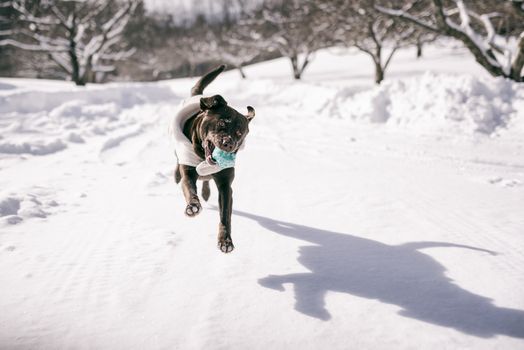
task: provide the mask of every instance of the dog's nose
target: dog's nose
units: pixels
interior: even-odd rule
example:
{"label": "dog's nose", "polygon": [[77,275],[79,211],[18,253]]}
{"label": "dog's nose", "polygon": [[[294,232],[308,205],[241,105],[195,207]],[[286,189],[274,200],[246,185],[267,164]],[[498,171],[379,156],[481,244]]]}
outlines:
{"label": "dog's nose", "polygon": [[230,136],[226,136],[222,138],[222,146],[224,149],[225,150],[229,152],[233,150],[234,146],[234,143],[231,137]]}

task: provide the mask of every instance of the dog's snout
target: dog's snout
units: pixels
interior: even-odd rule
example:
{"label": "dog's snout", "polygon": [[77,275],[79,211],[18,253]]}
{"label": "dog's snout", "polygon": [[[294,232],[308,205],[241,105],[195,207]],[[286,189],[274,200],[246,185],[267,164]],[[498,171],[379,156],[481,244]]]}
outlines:
{"label": "dog's snout", "polygon": [[234,141],[231,136],[225,136],[222,138],[221,145],[222,147],[225,151],[230,152],[234,149],[235,142]]}
{"label": "dog's snout", "polygon": [[227,147],[228,146],[232,145],[233,141],[231,137],[230,136],[226,136],[222,138],[222,144]]}

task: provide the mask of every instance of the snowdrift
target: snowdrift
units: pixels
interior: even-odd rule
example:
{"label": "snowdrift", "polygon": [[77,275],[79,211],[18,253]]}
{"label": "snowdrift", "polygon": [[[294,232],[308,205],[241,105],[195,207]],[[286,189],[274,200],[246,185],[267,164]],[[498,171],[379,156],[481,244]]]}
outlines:
{"label": "snowdrift", "polygon": [[72,143],[85,143],[85,138],[110,133],[115,130],[122,131],[148,122],[148,118],[133,113],[133,108],[140,105],[174,101],[178,101],[169,87],[156,84],[122,84],[94,85],[87,88],[73,87],[71,83],[49,82],[47,89],[45,81],[19,80],[18,86],[5,84],[8,88],[0,89],[0,153],[14,154],[46,155],[64,150]]}
{"label": "snowdrift", "polygon": [[[246,81],[235,84],[234,89],[241,85],[240,93],[235,93],[237,99],[246,100],[255,105],[277,104],[287,106],[286,113],[307,117],[337,118],[352,120],[359,123],[385,124],[388,128],[398,128],[416,133],[443,133],[467,136],[477,134],[491,135],[509,130],[513,133],[524,133],[524,86],[507,80],[481,77],[427,73],[418,77],[386,81],[381,85],[365,90],[354,86],[336,87],[304,82],[294,84],[265,80]],[[69,143],[83,143],[85,138],[103,134],[135,124],[141,118],[132,112],[134,106],[149,103],[171,103],[174,107],[183,95],[174,93],[167,82],[158,84],[111,84],[107,86],[94,86],[89,89],[70,88],[69,84],[62,83],[62,91],[33,90],[29,87],[0,90],[1,135],[0,140],[0,153],[42,155],[53,153],[66,149]],[[126,118],[115,118],[124,110]]]}
{"label": "snowdrift", "polygon": [[523,120],[524,87],[508,80],[479,78],[472,76],[450,76],[452,75],[426,73],[420,77],[402,80],[388,81],[369,91],[353,94],[351,89],[339,91],[330,104],[331,111],[338,116],[376,123],[384,123],[393,127],[397,126],[414,130],[448,132],[459,134],[483,133],[489,135],[502,128],[518,128],[522,131]]}

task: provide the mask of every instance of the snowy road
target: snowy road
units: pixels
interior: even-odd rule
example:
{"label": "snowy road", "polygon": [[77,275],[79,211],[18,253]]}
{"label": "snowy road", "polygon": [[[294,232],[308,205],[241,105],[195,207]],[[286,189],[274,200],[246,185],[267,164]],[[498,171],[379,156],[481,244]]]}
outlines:
{"label": "snowy road", "polygon": [[[214,246],[218,221],[216,189],[198,219],[185,218],[181,190],[172,182],[173,156],[166,130],[167,120],[191,83],[185,80],[166,83],[98,86],[83,96],[59,83],[30,90],[31,97],[40,89],[44,103],[22,107],[23,96],[4,90],[0,145],[0,220],[0,347],[5,349],[389,349],[524,349],[524,157],[522,120],[496,135],[461,135],[428,128],[430,121],[414,129],[378,124],[316,115],[319,108],[339,110],[350,103],[352,93],[337,87],[303,83],[295,85],[259,80],[239,83],[231,72],[218,79],[211,92],[220,92],[238,108],[252,103],[258,111],[245,150],[238,156],[234,193],[233,239],[237,250],[226,256]],[[496,107],[514,117],[502,94]],[[289,103],[285,93],[304,96],[300,105]],[[338,91],[338,103],[325,107],[324,95],[330,103],[332,91]],[[267,102],[263,92],[276,92],[283,99]],[[12,91],[25,91],[7,78],[2,86],[13,84]],[[385,88],[371,96],[376,107]]]}

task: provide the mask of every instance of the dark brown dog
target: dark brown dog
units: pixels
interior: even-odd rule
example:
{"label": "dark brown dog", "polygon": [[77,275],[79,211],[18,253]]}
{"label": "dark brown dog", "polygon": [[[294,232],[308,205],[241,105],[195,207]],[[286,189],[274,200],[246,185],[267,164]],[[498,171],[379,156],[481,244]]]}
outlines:
{"label": "dark brown dog", "polygon": [[[191,141],[194,151],[200,158],[204,159],[211,165],[215,163],[211,155],[215,147],[219,148],[230,153],[236,153],[243,142],[249,131],[249,122],[256,116],[253,108],[249,106],[247,115],[243,115],[227,105],[223,97],[219,95],[209,97],[201,97],[200,102],[200,111],[190,118],[185,124],[183,130],[185,136]],[[225,253],[233,251],[234,247],[231,235],[232,195],[232,190],[231,186],[234,178],[235,172],[234,168],[227,168],[207,177],[199,177],[195,167],[186,165],[177,165],[175,172],[175,182],[181,183],[187,206],[185,210],[186,216],[195,217],[202,209],[198,195],[196,183],[198,179],[203,180],[202,193],[203,199],[207,201],[210,195],[209,180],[213,178],[219,193],[219,204],[220,220],[218,236],[218,248]],[[222,65],[202,77],[191,90],[191,96],[201,95],[206,86],[210,83],[226,68]]]}

